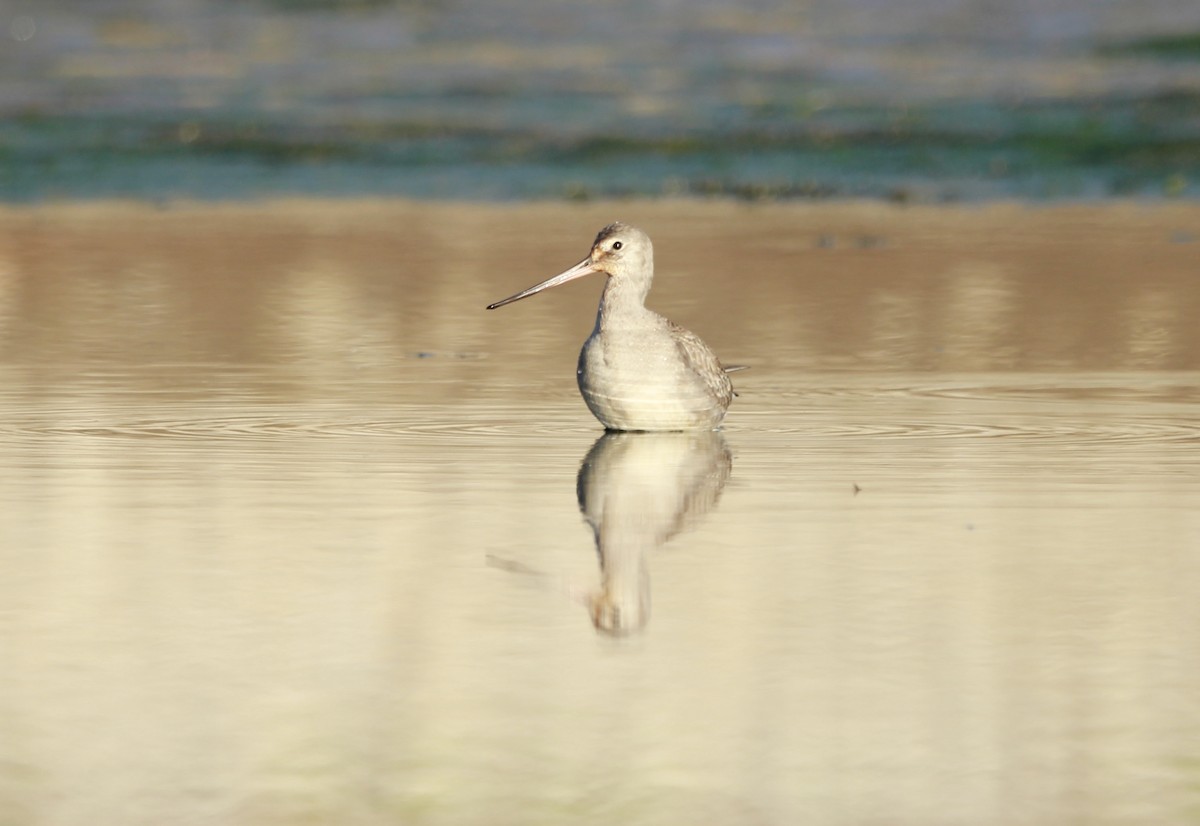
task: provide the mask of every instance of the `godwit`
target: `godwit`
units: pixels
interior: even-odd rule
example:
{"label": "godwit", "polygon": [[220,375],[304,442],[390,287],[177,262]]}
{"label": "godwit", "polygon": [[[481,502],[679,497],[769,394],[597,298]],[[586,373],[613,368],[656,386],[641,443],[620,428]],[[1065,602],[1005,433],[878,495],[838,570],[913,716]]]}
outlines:
{"label": "godwit", "polygon": [[653,246],[647,234],[636,228],[618,221],[600,230],[587,257],[571,268],[547,280],[488,306],[491,310],[592,273],[604,273],[607,277],[593,331],[582,347],[577,368],[578,385],[587,406],[607,429],[617,431],[672,431],[713,429],[721,422],[734,395],[726,369],[698,336],[644,307],[653,277]]}

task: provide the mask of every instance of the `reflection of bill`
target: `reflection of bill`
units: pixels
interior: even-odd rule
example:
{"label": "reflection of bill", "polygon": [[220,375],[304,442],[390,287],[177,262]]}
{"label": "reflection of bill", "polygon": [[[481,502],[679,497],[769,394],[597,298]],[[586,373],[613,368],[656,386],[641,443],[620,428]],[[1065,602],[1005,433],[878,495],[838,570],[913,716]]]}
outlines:
{"label": "reflection of bill", "polygon": [[[587,607],[596,629],[617,637],[644,629],[650,614],[650,588],[647,553],[695,524],[715,506],[732,470],[732,456],[719,431],[667,433],[628,433],[608,432],[598,439],[584,458],[577,479],[577,495],[581,512],[594,531],[601,573],[599,588],[569,590]],[[490,557],[488,563],[512,572],[542,576],[540,572],[516,562]]]}
{"label": "reflection of bill", "polygon": [[647,553],[696,523],[714,507],[731,472],[732,457],[720,433],[713,431],[690,433],[607,433],[594,444],[582,463],[577,482],[577,495],[581,511],[594,531],[601,571],[601,587],[583,596],[596,629],[612,635],[626,635],[644,628],[650,616],[650,589]]}

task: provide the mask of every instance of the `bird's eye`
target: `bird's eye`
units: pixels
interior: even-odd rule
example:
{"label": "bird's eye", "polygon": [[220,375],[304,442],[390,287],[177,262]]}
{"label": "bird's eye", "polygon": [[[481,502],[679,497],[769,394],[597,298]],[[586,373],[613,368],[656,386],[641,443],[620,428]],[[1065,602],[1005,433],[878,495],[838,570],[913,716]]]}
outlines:
{"label": "bird's eye", "polygon": [[615,241],[612,246],[612,250],[617,251],[623,248],[623,244],[621,241]]}

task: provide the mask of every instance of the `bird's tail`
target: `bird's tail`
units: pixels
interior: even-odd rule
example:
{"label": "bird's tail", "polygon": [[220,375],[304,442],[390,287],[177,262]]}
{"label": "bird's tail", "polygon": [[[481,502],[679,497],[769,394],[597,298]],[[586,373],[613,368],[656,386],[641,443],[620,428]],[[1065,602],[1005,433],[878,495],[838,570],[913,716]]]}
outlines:
{"label": "bird's tail", "polygon": [[[726,374],[742,371],[750,368],[750,365],[730,365],[728,366],[723,366],[723,369]],[[733,391],[733,396],[738,398],[739,394],[735,391]]]}

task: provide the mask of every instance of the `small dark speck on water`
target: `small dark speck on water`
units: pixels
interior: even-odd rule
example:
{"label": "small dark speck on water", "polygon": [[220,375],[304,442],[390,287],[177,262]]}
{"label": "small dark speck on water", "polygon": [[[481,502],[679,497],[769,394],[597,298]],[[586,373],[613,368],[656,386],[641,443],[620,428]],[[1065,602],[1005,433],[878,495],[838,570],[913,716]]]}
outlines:
{"label": "small dark speck on water", "polygon": [[862,488],[856,483],[852,483],[853,496],[857,496],[861,492]]}
{"label": "small dark speck on water", "polygon": [[540,572],[522,563],[512,560],[504,558],[488,553],[486,556],[486,565],[514,573],[542,576]]}
{"label": "small dark speck on water", "polygon": [[424,359],[478,360],[484,357],[479,352],[463,351],[417,351],[411,354],[413,358]]}

